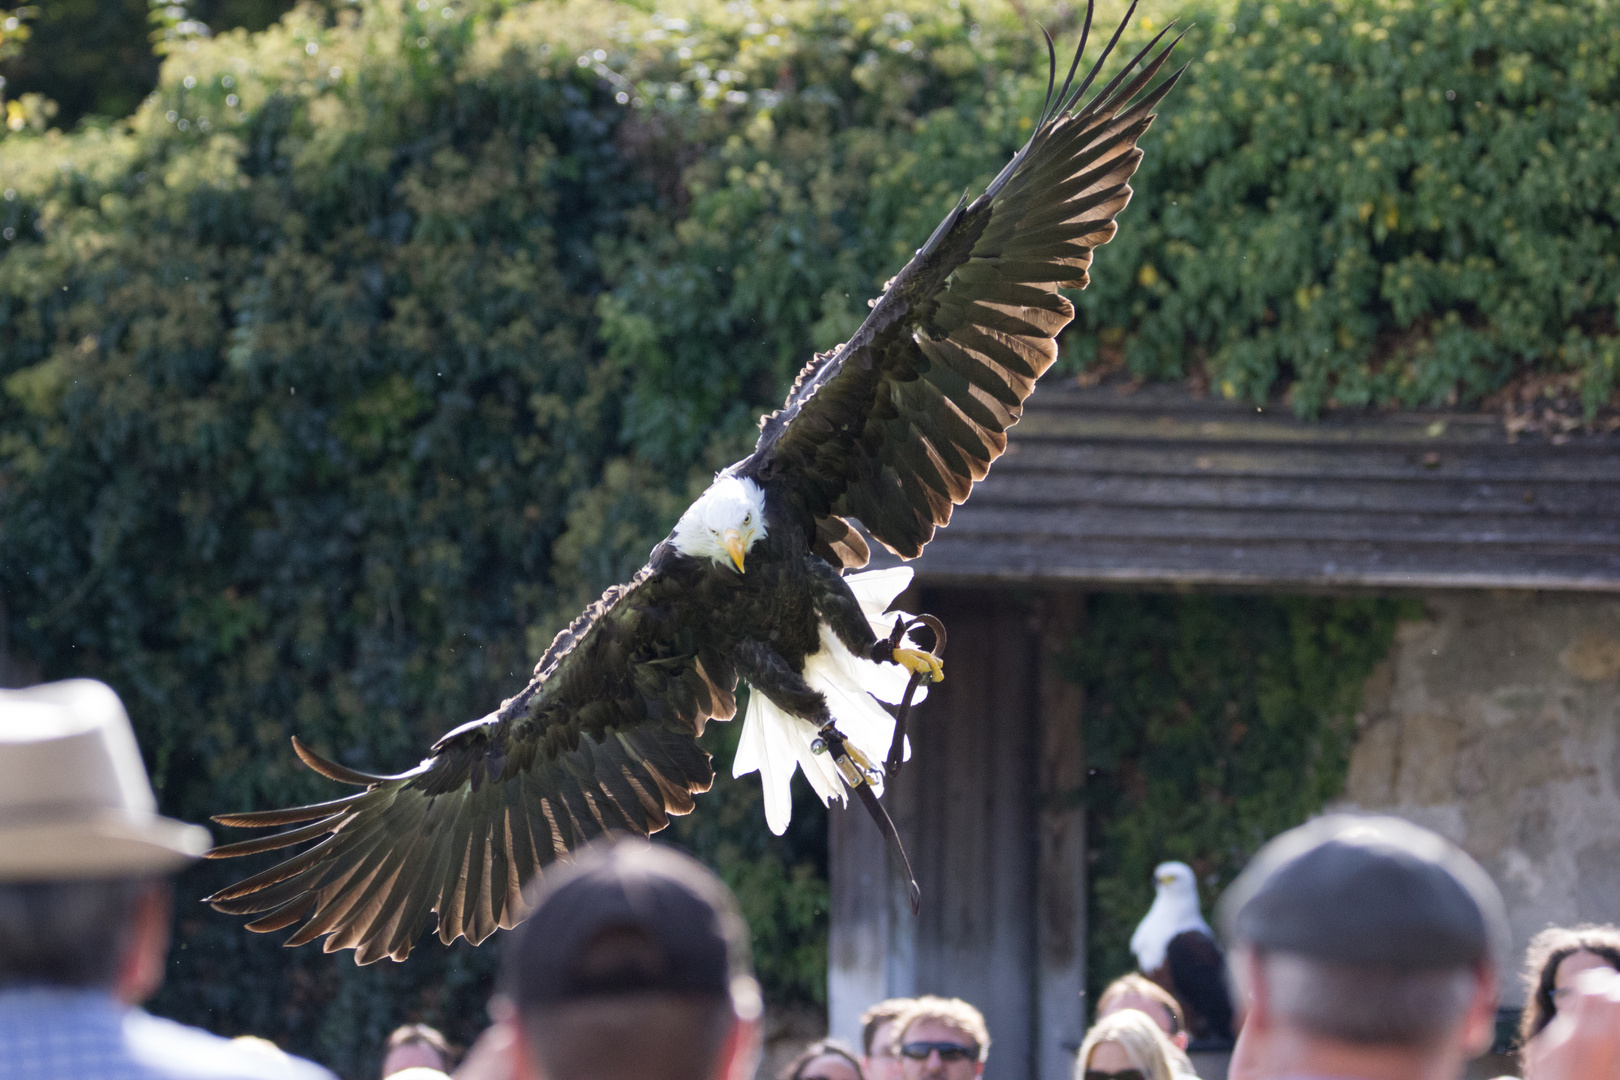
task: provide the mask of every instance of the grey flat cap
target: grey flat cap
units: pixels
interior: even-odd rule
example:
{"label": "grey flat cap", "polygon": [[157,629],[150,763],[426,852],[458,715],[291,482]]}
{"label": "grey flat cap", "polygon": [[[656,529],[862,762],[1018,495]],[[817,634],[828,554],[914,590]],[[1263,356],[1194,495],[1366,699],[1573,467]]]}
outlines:
{"label": "grey flat cap", "polygon": [[1502,963],[1510,941],[1501,893],[1474,860],[1439,835],[1393,816],[1326,815],[1278,836],[1265,846],[1223,896],[1218,915],[1228,941],[1332,963],[1404,971],[1418,971]]}

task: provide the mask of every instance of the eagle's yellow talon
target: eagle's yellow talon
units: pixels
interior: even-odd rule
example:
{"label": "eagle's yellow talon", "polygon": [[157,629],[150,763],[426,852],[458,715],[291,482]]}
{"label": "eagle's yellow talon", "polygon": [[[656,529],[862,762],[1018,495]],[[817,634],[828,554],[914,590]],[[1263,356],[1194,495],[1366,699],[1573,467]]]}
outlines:
{"label": "eagle's yellow talon", "polygon": [[896,648],[893,653],[895,662],[913,672],[926,673],[931,681],[937,683],[943,680],[943,662],[941,658],[922,650],[907,648]]}

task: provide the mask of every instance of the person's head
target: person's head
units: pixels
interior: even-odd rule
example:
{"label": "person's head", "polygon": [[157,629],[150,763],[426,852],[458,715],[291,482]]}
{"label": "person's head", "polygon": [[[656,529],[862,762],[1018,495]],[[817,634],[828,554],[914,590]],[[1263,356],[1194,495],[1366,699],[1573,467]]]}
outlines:
{"label": "person's head", "polygon": [[549,870],[533,896],[531,915],[516,929],[503,957],[500,992],[514,1030],[518,1075],[526,1080],[715,1080],[752,1075],[761,998],[750,968],[747,928],[728,889],[708,870],[689,856],[638,839],[596,844],[577,852],[574,862]]}
{"label": "person's head", "polygon": [[1507,944],[1506,922],[1500,894],[1475,861],[1436,834],[1396,818],[1332,814],[1283,834],[1265,847],[1222,899],[1222,915],[1235,956],[1234,976],[1250,1008],[1232,1067],[1350,1075],[1375,1066],[1386,1075],[1427,1076],[1455,1068],[1490,1045],[1497,994],[1496,960]]}
{"label": "person's head", "polygon": [[897,1031],[894,1024],[908,1007],[916,1002],[910,998],[890,998],[870,1007],[860,1017],[863,1051],[862,1068],[867,1080],[900,1080],[900,1059],[896,1042]]}
{"label": "person's head", "polygon": [[990,1036],[981,1012],[964,1000],[925,996],[917,999],[894,1021],[903,1080],[969,1080],[982,1074],[990,1046]]}
{"label": "person's head", "polygon": [[1519,1040],[1521,1047],[1543,1031],[1557,1015],[1559,999],[1570,994],[1581,972],[1601,967],[1620,970],[1620,927],[1587,925],[1574,928],[1549,927],[1533,937],[1527,950],[1523,975],[1527,1006],[1522,1010]]}
{"label": "person's head", "polygon": [[1132,973],[1116,979],[1107,986],[1099,997],[1096,1012],[1096,1020],[1124,1010],[1136,1010],[1150,1017],[1178,1049],[1185,1050],[1188,1038],[1180,1012],[1180,1006],[1175,997],[1158,984],[1140,974]]}
{"label": "person's head", "polygon": [[386,1078],[409,1068],[422,1068],[447,1071],[450,1065],[451,1051],[445,1036],[436,1029],[425,1024],[416,1023],[403,1025],[391,1032],[385,1044],[385,1054],[379,1075]]}
{"label": "person's head", "polygon": [[146,999],[160,985],[167,951],[171,905],[168,875],[201,855],[211,842],[205,829],[160,817],[129,721],[116,694],[102,683],[81,679],[0,692],[0,986],[31,984],[107,990],[131,1003]]}
{"label": "person's head", "polygon": [[1569,992],[1560,999],[1557,1014],[1547,1028],[1524,1048],[1525,1063],[1524,1076],[1529,1080],[1615,1080],[1620,1077],[1620,973],[1604,966],[1581,971]]}
{"label": "person's head", "polygon": [[1086,1034],[1076,1060],[1075,1080],[1174,1080],[1176,1073],[1174,1062],[1179,1056],[1174,1045],[1150,1016],[1136,1009],[1122,1009],[1101,1017]]}
{"label": "person's head", "polygon": [[862,1068],[852,1048],[837,1039],[821,1039],[808,1044],[780,1073],[779,1080],[865,1080]]}

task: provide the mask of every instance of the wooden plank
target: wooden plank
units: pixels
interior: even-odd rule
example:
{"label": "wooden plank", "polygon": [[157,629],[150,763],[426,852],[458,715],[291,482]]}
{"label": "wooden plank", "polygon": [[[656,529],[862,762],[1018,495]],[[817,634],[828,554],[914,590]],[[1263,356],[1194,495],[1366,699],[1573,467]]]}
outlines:
{"label": "wooden plank", "polygon": [[1620,518],[1587,517],[1514,519],[1498,515],[1347,512],[1300,509],[1266,513],[1224,508],[1192,508],[1076,507],[1053,509],[1004,502],[964,505],[947,526],[955,538],[982,534],[1061,537],[1074,542],[1113,539],[1264,542],[1355,541],[1401,545],[1488,545],[1553,546],[1572,551],[1588,548],[1620,551]]}
{"label": "wooden plank", "polygon": [[1165,442],[1246,440],[1269,443],[1312,443],[1320,445],[1351,445],[1359,443],[1404,443],[1422,445],[1493,445],[1508,441],[1497,417],[1459,416],[1434,420],[1401,421],[1384,418],[1329,418],[1309,423],[1273,413],[1211,412],[1190,415],[1169,410],[1110,410],[1074,407],[1043,399],[1030,405],[1023,422],[1031,425],[1030,436],[1086,440],[1140,436],[1149,428],[1154,438]]}
{"label": "wooden plank", "polygon": [[991,476],[1024,468],[1145,475],[1206,476],[1210,475],[1279,476],[1306,479],[1454,479],[1501,483],[1558,482],[1615,483],[1620,461],[1620,446],[1599,450],[1562,447],[1488,447],[1466,454],[1437,448],[1272,446],[1211,442],[1182,445],[1165,444],[1145,437],[1090,442],[1044,440],[1024,431],[1023,423],[1016,427],[1007,454],[992,467]]}
{"label": "wooden plank", "polygon": [[886,960],[890,930],[890,903],[893,887],[884,840],[859,804],[841,809],[835,806],[828,810],[830,901],[828,953],[828,1017],[830,1034],[858,1047],[861,1043],[860,1014],[871,1005],[891,995]]}
{"label": "wooden plank", "polygon": [[1548,516],[1608,517],[1615,511],[1615,483],[1509,484],[1424,477],[1301,482],[1298,478],[1238,476],[1220,474],[1178,475],[1021,468],[1004,470],[971,504],[976,511],[981,501],[990,506],[1096,506],[1150,508],[1188,508],[1349,510],[1379,513],[1430,511],[1469,515],[1490,513],[1512,519]]}
{"label": "wooden plank", "polygon": [[[1620,590],[1620,554],[1505,547],[1501,550],[1460,550],[1444,547],[1393,550],[1369,544],[1186,544],[1140,540],[1093,541],[1081,544],[1011,535],[987,535],[968,542],[943,536],[935,540],[915,566],[921,578],[930,585],[953,581],[1055,581],[1109,585],[1127,584],[1307,587],[1328,586],[1552,589],[1611,592]],[[886,555],[873,561],[877,566],[898,561]]]}
{"label": "wooden plank", "polygon": [[[925,594],[920,607],[942,617],[953,635],[944,680],[913,717],[913,759],[891,790],[888,802],[908,847],[922,892],[922,915],[896,914],[891,922],[888,987],[964,998],[984,1010],[994,1043],[988,1067],[999,1080],[1032,1080],[1036,1076],[1033,1043],[1035,832],[1033,816],[1035,642],[1024,609],[1010,600],[954,592]],[[915,927],[909,958],[895,947],[907,922]]]}
{"label": "wooden plank", "polygon": [[1074,1064],[1073,1047],[1082,1040],[1086,1026],[1086,838],[1083,787],[1085,773],[1081,727],[1082,689],[1061,673],[1061,658],[1080,625],[1083,603],[1080,593],[1061,591],[1042,598],[1035,608],[1039,622],[1038,753],[1036,768],[1038,791],[1038,859],[1035,903],[1036,949],[1035,1055],[1039,1080],[1071,1080]]}

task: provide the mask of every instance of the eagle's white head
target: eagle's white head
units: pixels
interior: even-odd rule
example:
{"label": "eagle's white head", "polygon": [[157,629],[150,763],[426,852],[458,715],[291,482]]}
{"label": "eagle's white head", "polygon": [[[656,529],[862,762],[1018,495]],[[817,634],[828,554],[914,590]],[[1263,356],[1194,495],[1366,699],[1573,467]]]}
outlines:
{"label": "eagle's white head", "polygon": [[727,476],[717,480],[689,507],[676,524],[673,535],[673,545],[681,554],[693,557],[707,557],[720,566],[733,565],[739,573],[744,572],[744,557],[756,542],[767,535],[765,516],[765,496],[761,487],[751,479]]}
{"label": "eagle's white head", "polygon": [[1184,905],[1189,905],[1195,913],[1198,909],[1198,892],[1193,871],[1187,864],[1173,861],[1160,864],[1154,871],[1154,876],[1156,896],[1168,896]]}
{"label": "eagle's white head", "polygon": [[1147,914],[1135,930],[1131,940],[1131,947],[1143,972],[1153,972],[1164,963],[1165,952],[1171,938],[1186,930],[1198,930],[1208,933],[1209,929],[1202,916],[1196,880],[1190,866],[1180,862],[1165,862],[1154,870],[1155,899]]}

